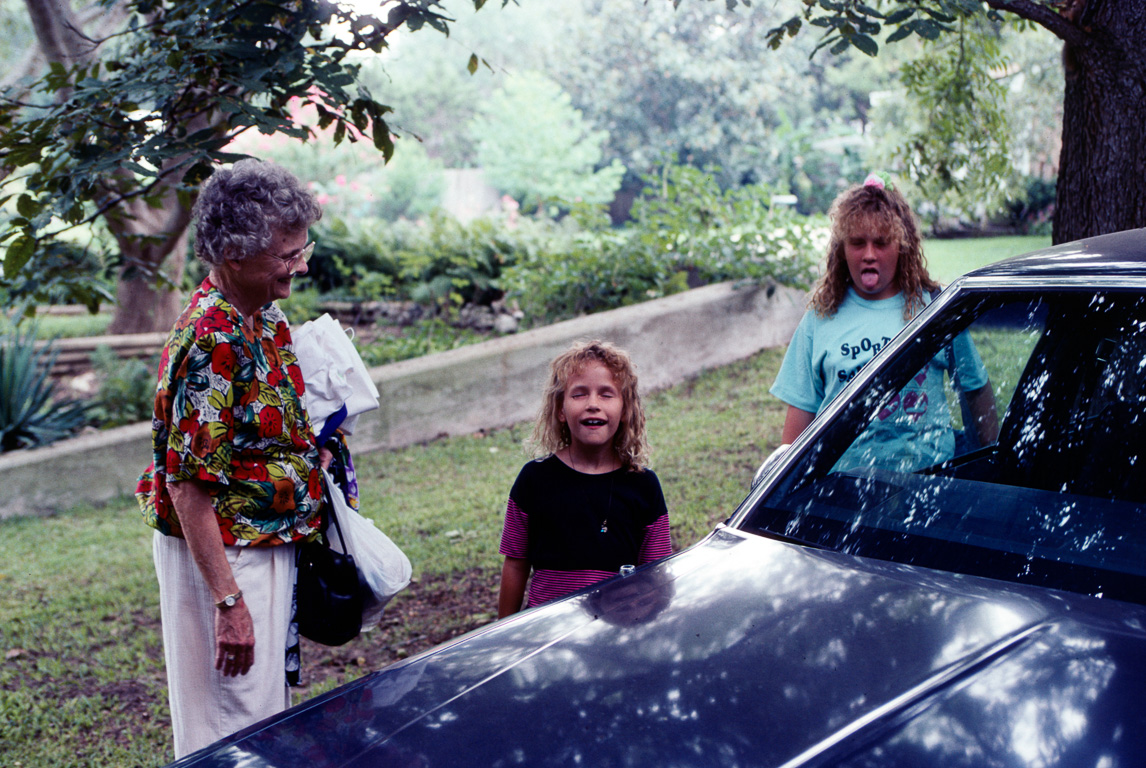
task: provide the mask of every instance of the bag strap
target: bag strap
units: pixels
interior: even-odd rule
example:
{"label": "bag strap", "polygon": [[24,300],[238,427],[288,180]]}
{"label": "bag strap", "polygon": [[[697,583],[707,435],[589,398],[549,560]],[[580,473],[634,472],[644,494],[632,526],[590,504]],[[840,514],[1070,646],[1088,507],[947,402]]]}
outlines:
{"label": "bag strap", "polygon": [[344,537],[335,510],[335,506],[331,495],[332,493],[329,483],[326,482],[324,472],[324,503],[328,510],[324,518],[323,532],[329,529],[330,523],[333,523],[334,528],[338,535],[339,541],[341,545],[343,554],[348,552]]}

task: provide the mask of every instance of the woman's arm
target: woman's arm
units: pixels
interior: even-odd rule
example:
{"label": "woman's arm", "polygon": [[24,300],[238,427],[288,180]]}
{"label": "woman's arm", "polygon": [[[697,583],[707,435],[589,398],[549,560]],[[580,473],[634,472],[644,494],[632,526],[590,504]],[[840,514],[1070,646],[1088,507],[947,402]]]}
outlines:
{"label": "woman's arm", "polygon": [[789,405],[782,431],[781,444],[792,444],[799,436],[811,423],[814,420],[815,414]]}
{"label": "woman's arm", "polygon": [[[207,584],[213,603],[240,591],[226,557],[211,496],[202,484],[192,479],[170,484],[169,489],[191,556]],[[215,667],[227,676],[245,675],[254,663],[255,642],[253,622],[245,602],[241,598],[233,607],[216,609],[215,631],[216,643],[216,656]]]}
{"label": "woman's arm", "polygon": [[527,559],[506,556],[503,565],[498,604],[498,619],[503,618],[521,610],[524,597],[526,584],[530,569]]}
{"label": "woman's arm", "polygon": [[990,381],[982,387],[966,393],[967,403],[974,420],[974,425],[980,446],[987,446],[996,443],[998,439],[999,426],[996,401]]}

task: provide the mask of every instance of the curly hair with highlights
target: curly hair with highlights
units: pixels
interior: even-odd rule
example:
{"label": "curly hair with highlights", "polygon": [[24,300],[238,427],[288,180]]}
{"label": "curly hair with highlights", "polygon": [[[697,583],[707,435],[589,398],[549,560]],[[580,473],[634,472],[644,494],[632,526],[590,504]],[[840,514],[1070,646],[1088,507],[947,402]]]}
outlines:
{"label": "curly hair with highlights", "polygon": [[924,307],[924,293],[938,289],[940,285],[928,274],[922,247],[922,238],[916,217],[903,196],[896,190],[873,184],[852,186],[836,198],[830,209],[831,229],[825,271],[813,290],[809,304],[822,318],[834,315],[844,300],[852,281],[845,255],[845,242],[852,232],[862,227],[881,231],[899,243],[895,280],[898,290],[904,294],[904,319],[909,320]]}
{"label": "curly hair with highlights", "polygon": [[608,342],[595,340],[575,343],[551,362],[541,408],[534,426],[531,442],[539,454],[545,456],[556,453],[571,444],[571,435],[568,427],[559,417],[563,410],[565,394],[570,380],[592,362],[602,363],[612,374],[623,403],[621,422],[614,437],[613,446],[623,467],[631,471],[642,471],[648,465],[648,448],[646,434],[646,419],[640,399],[636,372],[630,356],[623,350]]}
{"label": "curly hair with highlights", "polygon": [[196,222],[195,253],[200,260],[212,266],[220,265],[226,260],[243,260],[263,254],[271,245],[276,233],[304,231],[322,217],[322,210],[314,196],[293,174],[275,163],[249,158],[234,163],[230,168],[218,168],[205,183],[193,208],[193,216]]}

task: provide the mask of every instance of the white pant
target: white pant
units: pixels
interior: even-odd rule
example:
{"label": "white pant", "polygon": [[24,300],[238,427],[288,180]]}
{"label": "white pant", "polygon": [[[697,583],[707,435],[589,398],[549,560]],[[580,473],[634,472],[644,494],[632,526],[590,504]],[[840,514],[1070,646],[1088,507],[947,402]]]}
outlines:
{"label": "white pant", "polygon": [[247,726],[290,707],[290,691],[286,684],[285,653],[295,571],[295,545],[264,547],[225,547],[226,555],[253,621],[255,636],[255,662],[248,674],[229,678],[215,668],[215,604],[184,540],[156,532],[153,538],[153,556],[159,583],[164,647],[176,759],[189,754]]}

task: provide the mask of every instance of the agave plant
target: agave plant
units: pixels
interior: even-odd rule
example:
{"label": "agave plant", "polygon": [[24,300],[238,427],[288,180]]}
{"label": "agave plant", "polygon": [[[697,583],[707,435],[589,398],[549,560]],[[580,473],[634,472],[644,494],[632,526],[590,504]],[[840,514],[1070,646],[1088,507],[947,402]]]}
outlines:
{"label": "agave plant", "polygon": [[77,400],[54,400],[56,382],[49,375],[58,352],[53,344],[37,345],[34,327],[22,332],[17,328],[0,336],[0,452],[40,446],[71,435],[85,424],[86,406]]}

